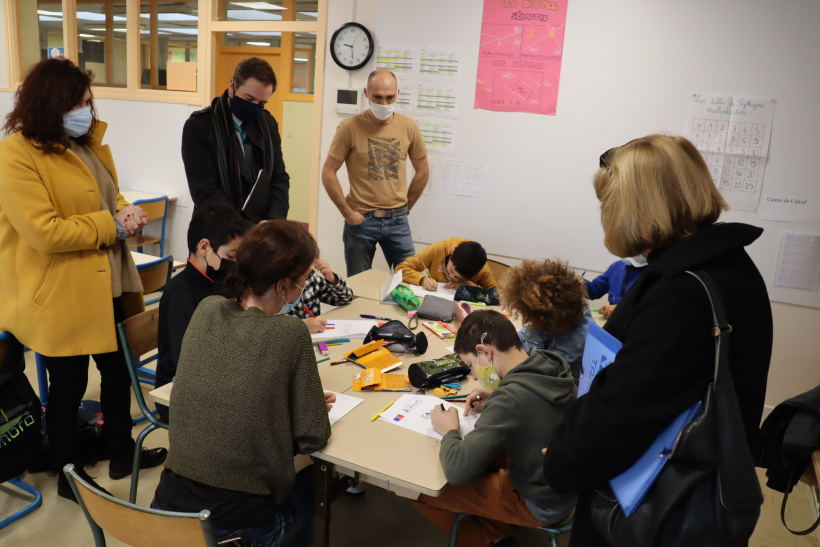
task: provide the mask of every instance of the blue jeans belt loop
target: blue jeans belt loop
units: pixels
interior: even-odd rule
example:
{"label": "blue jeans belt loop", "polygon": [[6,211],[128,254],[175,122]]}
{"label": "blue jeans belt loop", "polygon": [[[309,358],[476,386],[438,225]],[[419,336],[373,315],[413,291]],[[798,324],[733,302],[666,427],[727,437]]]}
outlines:
{"label": "blue jeans belt loop", "polygon": [[375,218],[391,218],[403,215],[407,213],[407,206],[405,205],[400,207],[392,209],[377,209],[369,212],[364,216],[371,216]]}

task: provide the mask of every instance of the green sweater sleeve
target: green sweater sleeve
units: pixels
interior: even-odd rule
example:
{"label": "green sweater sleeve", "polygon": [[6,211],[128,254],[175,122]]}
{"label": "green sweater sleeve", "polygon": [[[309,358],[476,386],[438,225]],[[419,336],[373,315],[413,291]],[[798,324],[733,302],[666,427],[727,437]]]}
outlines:
{"label": "green sweater sleeve", "polygon": [[328,412],[308,329],[303,322],[299,321],[301,328],[293,341],[293,369],[291,374],[290,399],[293,403],[291,414],[291,423],[295,454],[309,454],[324,447],[331,434]]}
{"label": "green sweater sleeve", "polygon": [[516,429],[521,422],[519,407],[511,397],[495,397],[488,401],[473,430],[462,439],[457,430],[451,430],[442,438],[440,452],[440,461],[448,482],[455,485],[471,483],[488,468],[492,460],[504,447],[507,439]]}

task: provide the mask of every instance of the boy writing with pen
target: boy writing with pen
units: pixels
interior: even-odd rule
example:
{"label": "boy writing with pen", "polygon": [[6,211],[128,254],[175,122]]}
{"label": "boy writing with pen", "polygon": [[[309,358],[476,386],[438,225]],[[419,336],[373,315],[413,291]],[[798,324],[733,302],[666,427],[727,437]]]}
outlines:
{"label": "boy writing with pen", "polygon": [[529,356],[524,350],[513,325],[507,317],[493,310],[474,311],[464,319],[454,349],[463,361],[471,366],[483,387],[475,390],[468,396],[464,414],[480,412],[474,431],[462,439],[459,433],[459,418],[456,408],[445,411],[436,406],[431,413],[432,426],[441,434],[440,461],[450,486],[438,497],[422,495],[413,503],[421,513],[449,535],[456,513],[465,512],[471,515],[462,522],[458,546],[521,546],[512,535],[510,524],[531,527],[563,522],[569,518],[576,502],[575,495],[556,494],[545,480],[541,448],[549,443],[553,429],[562,421],[565,408],[575,400],[576,388],[567,363],[555,354],[540,349]]}
{"label": "boy writing with pen", "polygon": [[435,291],[440,283],[446,283],[446,288],[454,289],[463,284],[485,288],[496,288],[497,284],[487,264],[486,252],[479,243],[461,238],[453,237],[431,245],[398,265],[395,270],[402,272],[404,282],[419,285],[428,290]]}
{"label": "boy writing with pen", "polygon": [[342,277],[332,271],[328,262],[320,257],[316,257],[314,268],[308,277],[300,298],[290,310],[289,314],[302,318],[311,333],[317,333],[325,331],[328,320],[318,317],[321,312],[320,303],[337,306],[349,303],[353,300],[354,296],[353,292]]}

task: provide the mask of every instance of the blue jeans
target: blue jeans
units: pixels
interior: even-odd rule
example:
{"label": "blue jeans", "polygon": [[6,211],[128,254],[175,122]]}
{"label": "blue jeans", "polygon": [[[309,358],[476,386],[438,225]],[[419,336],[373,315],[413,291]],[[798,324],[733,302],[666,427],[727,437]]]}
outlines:
{"label": "blue jeans", "polygon": [[[241,538],[247,547],[310,547],[313,543],[313,469],[311,465],[297,473],[292,490],[282,506],[271,518],[271,523],[251,528],[238,528],[214,527],[215,536],[218,542],[232,538]],[[151,505],[152,508],[161,509],[154,501]]]}
{"label": "blue jeans", "polygon": [[376,244],[380,245],[388,265],[395,267],[407,258],[413,256],[415,252],[407,215],[405,214],[390,218],[375,218],[368,212],[363,223],[355,226],[351,226],[345,223],[343,233],[347,271],[348,277],[370,269],[375,252]]}

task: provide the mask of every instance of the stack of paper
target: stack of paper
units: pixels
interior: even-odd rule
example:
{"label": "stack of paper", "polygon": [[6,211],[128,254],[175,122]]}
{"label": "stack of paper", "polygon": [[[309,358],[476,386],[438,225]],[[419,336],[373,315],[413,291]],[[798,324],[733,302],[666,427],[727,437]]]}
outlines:
{"label": "stack of paper", "polygon": [[363,399],[336,392],[325,390],[325,393],[334,393],[336,396],[336,401],[330,411],[329,416],[330,424],[333,425],[357,406],[363,402]]}
{"label": "stack of paper", "polygon": [[370,320],[348,320],[334,319],[328,321],[325,331],[311,335],[312,339],[343,338],[356,338],[363,339],[373,326],[377,326],[376,321]]}

